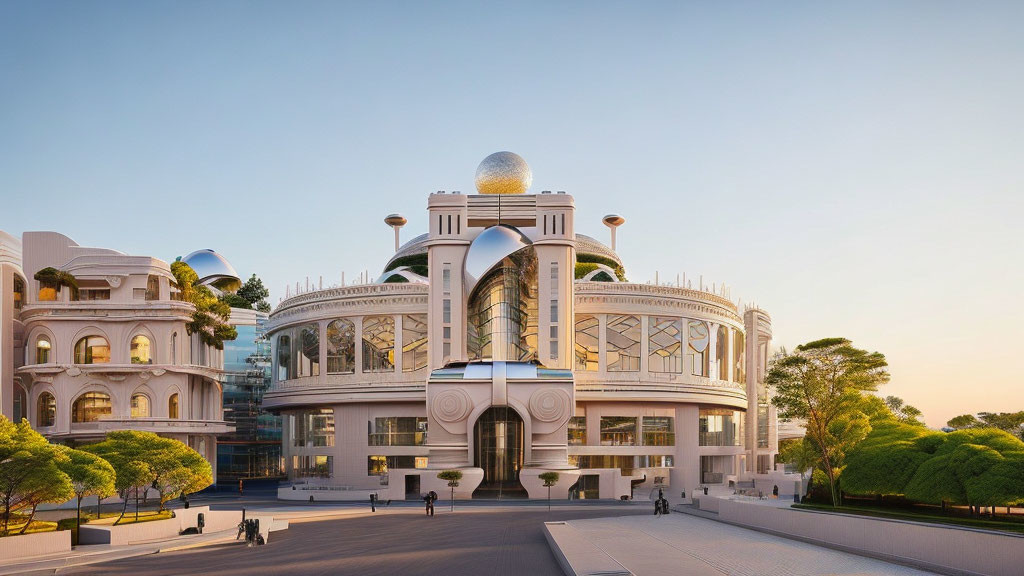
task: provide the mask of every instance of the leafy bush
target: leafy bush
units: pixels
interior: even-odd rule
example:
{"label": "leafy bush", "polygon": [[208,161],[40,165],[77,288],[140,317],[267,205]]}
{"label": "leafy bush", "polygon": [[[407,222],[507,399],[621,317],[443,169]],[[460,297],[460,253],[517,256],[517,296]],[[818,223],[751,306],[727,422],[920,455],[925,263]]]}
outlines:
{"label": "leafy bush", "polygon": [[385,272],[404,266],[411,266],[409,267],[419,266],[423,267],[424,273],[414,270],[418,274],[425,276],[427,268],[429,264],[428,256],[425,252],[421,254],[417,254],[409,255],[397,258],[390,262],[384,271]]}

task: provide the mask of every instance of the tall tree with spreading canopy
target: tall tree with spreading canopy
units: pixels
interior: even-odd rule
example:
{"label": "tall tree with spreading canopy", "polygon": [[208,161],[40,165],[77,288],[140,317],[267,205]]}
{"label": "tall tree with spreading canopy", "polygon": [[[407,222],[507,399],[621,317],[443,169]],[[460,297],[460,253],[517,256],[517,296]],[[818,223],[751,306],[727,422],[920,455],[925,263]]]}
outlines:
{"label": "tall tree with spreading canopy", "polygon": [[791,353],[784,353],[774,359],[765,380],[766,384],[774,388],[773,404],[778,408],[780,419],[803,419],[806,423],[806,437],[820,455],[818,466],[828,479],[832,504],[837,506],[837,479],[842,470],[846,451],[866,436],[870,429],[869,417],[861,410],[864,392],[872,392],[890,379],[884,355],[855,348],[846,338],[827,338],[800,345]]}
{"label": "tall tree with spreading canopy", "polygon": [[1024,441],[1024,411],[1011,413],[1000,413],[982,412],[975,415],[967,414],[954,417],[947,422],[948,427],[958,430],[972,428],[995,428],[1011,434]]}
{"label": "tall tree with spreading canopy", "polygon": [[5,535],[9,530],[11,515],[25,509],[32,510],[22,530],[26,530],[33,519],[37,506],[42,503],[54,503],[66,501],[73,496],[70,478],[57,466],[64,456],[42,436],[31,428],[26,419],[16,424],[0,414],[0,502],[3,506],[2,531]]}
{"label": "tall tree with spreading canopy", "polygon": [[120,523],[126,513],[129,499],[135,495],[136,519],[138,515],[138,502],[140,491],[144,492],[150,487],[156,476],[146,461],[149,446],[134,435],[139,434],[151,434],[132,431],[116,431],[108,433],[103,441],[82,447],[82,450],[97,455],[111,464],[115,472],[115,489],[123,502],[121,514],[114,524]]}
{"label": "tall tree with spreading canopy", "polygon": [[208,287],[197,284],[199,275],[185,262],[179,260],[171,263],[171,270],[183,300],[190,303],[195,307],[191,321],[186,324],[186,329],[189,334],[199,333],[202,342],[223,351],[224,341],[234,340],[237,336],[237,330],[227,323],[231,315],[229,303],[216,297]]}
{"label": "tall tree with spreading canopy", "polygon": [[69,477],[76,500],[76,528],[80,527],[81,521],[81,503],[84,497],[96,496],[99,501],[116,493],[114,468],[110,463],[95,454],[62,446],[57,447],[65,456],[58,464],[59,468]]}
{"label": "tall tree with spreading canopy", "polygon": [[891,395],[885,397],[884,401],[887,407],[892,413],[895,418],[901,422],[913,425],[924,425],[918,418],[923,414],[920,410],[913,406],[905,403],[903,399]]}

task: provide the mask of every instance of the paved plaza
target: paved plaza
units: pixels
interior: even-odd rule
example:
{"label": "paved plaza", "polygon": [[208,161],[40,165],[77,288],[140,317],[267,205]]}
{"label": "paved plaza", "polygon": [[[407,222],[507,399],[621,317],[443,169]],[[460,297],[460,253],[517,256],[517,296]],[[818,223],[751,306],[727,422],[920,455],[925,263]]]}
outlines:
{"label": "paved plaza", "polygon": [[676,513],[666,517],[642,516],[576,520],[568,523],[589,541],[637,576],[664,576],[684,574],[691,576],[808,576],[826,575],[925,576],[932,573],[873,559],[837,551],[689,515]]}
{"label": "paved plaza", "polygon": [[227,576],[278,575],[389,574],[461,574],[561,576],[562,572],[542,532],[543,522],[565,520],[595,545],[638,576],[679,575],[848,575],[923,576],[930,573],[748,530],[702,518],[677,513],[661,518],[651,516],[646,506],[626,505],[556,507],[550,514],[541,506],[492,507],[475,505],[449,512],[442,505],[434,518],[425,518],[417,507],[389,508],[372,515],[349,509],[345,518],[294,520],[288,530],[274,534],[269,545],[252,550],[233,544],[136,557],[60,571],[64,574],[87,575],[170,574],[217,574]]}

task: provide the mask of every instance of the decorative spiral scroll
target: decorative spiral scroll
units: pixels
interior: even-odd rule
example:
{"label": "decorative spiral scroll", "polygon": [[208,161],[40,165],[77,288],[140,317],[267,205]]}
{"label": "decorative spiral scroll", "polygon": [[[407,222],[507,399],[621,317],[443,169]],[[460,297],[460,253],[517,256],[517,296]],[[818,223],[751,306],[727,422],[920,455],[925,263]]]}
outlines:
{"label": "decorative spiral scroll", "polygon": [[457,422],[466,419],[469,415],[472,407],[472,403],[467,393],[459,389],[449,389],[441,392],[433,397],[431,408],[433,414],[436,419],[443,422]]}
{"label": "decorative spiral scroll", "polygon": [[546,388],[537,391],[532,394],[529,401],[529,408],[530,412],[535,419],[542,422],[553,422],[565,417],[568,412],[570,399],[565,391],[554,388]]}

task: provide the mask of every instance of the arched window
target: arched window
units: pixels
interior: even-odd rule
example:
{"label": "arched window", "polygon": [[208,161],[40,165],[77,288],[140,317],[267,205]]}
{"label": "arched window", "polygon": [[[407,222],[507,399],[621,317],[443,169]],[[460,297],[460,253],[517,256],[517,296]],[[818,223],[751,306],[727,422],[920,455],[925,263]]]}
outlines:
{"label": "arched window", "polygon": [[706,323],[699,321],[690,321],[688,324],[688,355],[690,360],[691,374],[698,376],[707,376],[708,370],[708,359],[709,331]]}
{"label": "arched window", "polygon": [[36,342],[36,364],[45,364],[50,362],[51,342],[47,336],[40,336]]}
{"label": "arched window", "polygon": [[289,335],[279,335],[277,343],[277,381],[283,381],[291,378],[291,339]]}
{"label": "arched window", "polygon": [[152,351],[150,339],[143,335],[137,335],[131,340],[130,351],[131,364],[152,364]]}
{"label": "arched window", "polygon": [[730,330],[724,326],[719,326],[717,333],[716,354],[716,361],[718,369],[718,379],[728,381],[732,379],[729,368],[728,352],[729,338]]}
{"label": "arched window", "polygon": [[131,418],[146,418],[150,416],[150,403],[149,398],[144,394],[138,393],[131,396]]}
{"label": "arched window", "polygon": [[648,368],[650,372],[663,373],[678,373],[682,371],[682,322],[679,318],[656,316],[650,316],[648,320],[648,329],[649,349]]}
{"label": "arched window", "polygon": [[15,382],[13,389],[13,415],[12,423],[20,423],[22,419],[28,417],[28,412],[27,395],[24,389],[21,385]]}
{"label": "arched window", "polygon": [[427,326],[427,314],[412,314],[402,316],[403,344],[403,372],[412,372],[426,367],[428,359]]}
{"label": "arched window", "polygon": [[328,324],[326,333],[327,341],[327,374],[351,374],[355,372],[355,339],[354,322],[343,318],[332,321]]}
{"label": "arched window", "polygon": [[106,339],[100,336],[88,336],[80,339],[76,344],[74,352],[75,358],[75,364],[97,364],[110,362],[110,348]]}
{"label": "arched window", "polygon": [[575,371],[597,371],[599,367],[599,321],[596,317],[588,315],[575,315],[575,330],[576,334],[574,351],[575,361]]}
{"label": "arched window", "polygon": [[319,326],[316,324],[310,324],[302,327],[299,332],[299,346],[297,360],[297,377],[315,376],[319,375]]}
{"label": "arched window", "polygon": [[625,315],[614,315],[608,317],[606,331],[607,348],[606,353],[606,364],[608,372],[634,372],[640,370],[640,348],[641,328],[639,319],[635,316]]}
{"label": "arched window", "polygon": [[168,404],[168,418],[175,419],[179,418],[179,393],[174,393],[169,397]]}
{"label": "arched window", "polygon": [[363,372],[392,372],[394,367],[395,324],[393,316],[368,316],[363,319],[363,333],[362,337],[363,355]]}
{"label": "arched window", "polygon": [[88,392],[78,397],[75,401],[72,408],[72,423],[78,423],[91,422],[100,420],[103,416],[108,416],[112,414],[112,405],[110,395],[100,392]]}
{"label": "arched window", "polygon": [[44,392],[39,395],[37,402],[37,414],[36,427],[47,427],[55,425],[56,413],[56,404],[54,396],[48,392]]}

